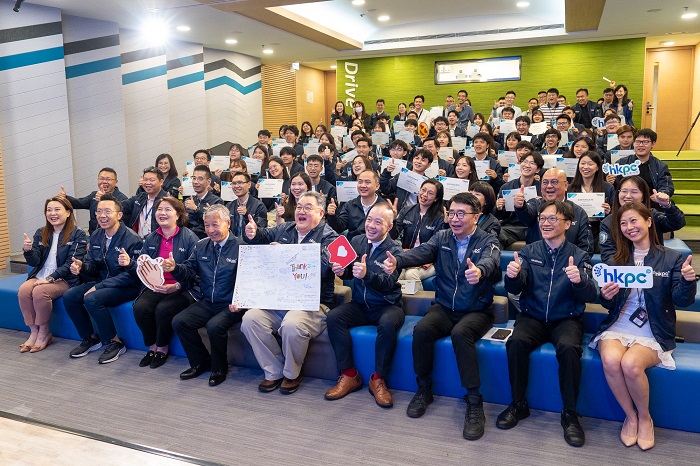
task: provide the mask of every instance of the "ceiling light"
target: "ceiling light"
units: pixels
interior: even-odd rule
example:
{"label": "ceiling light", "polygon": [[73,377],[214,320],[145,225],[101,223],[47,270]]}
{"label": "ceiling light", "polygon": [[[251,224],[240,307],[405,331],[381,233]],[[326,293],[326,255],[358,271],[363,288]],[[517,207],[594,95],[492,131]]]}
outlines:
{"label": "ceiling light", "polygon": [[675,42],[673,41],[664,41],[660,42],[660,45],[665,46],[671,46],[675,45]]}
{"label": "ceiling light", "polygon": [[693,12],[687,12],[683,14],[682,14],[681,18],[684,19],[692,19],[697,17],[698,15],[697,13]]}
{"label": "ceiling light", "polygon": [[356,6],[359,6],[365,4],[365,0],[352,0],[352,4]]}
{"label": "ceiling light", "polygon": [[157,46],[164,45],[168,38],[168,25],[161,19],[155,18],[144,23],[141,29],[142,35],[147,43],[151,46]]}
{"label": "ceiling light", "polygon": [[237,44],[238,41],[235,39],[227,39],[225,40],[226,44],[231,44],[229,45]]}
{"label": "ceiling light", "polygon": [[516,6],[520,8],[524,8],[530,6],[530,3],[526,1],[521,1],[516,3]]}
{"label": "ceiling light", "polygon": [[391,18],[387,15],[382,15],[377,18],[380,21],[384,22],[389,20]]}
{"label": "ceiling light", "polygon": [[191,29],[189,26],[185,25],[181,25],[176,27],[177,31],[183,32],[187,32],[191,30]]}
{"label": "ceiling light", "polygon": [[338,67],[335,65],[331,65],[330,67],[331,69],[335,69]]}
{"label": "ceiling light", "polygon": [[271,49],[263,49],[263,53],[268,55],[273,53],[273,50]]}

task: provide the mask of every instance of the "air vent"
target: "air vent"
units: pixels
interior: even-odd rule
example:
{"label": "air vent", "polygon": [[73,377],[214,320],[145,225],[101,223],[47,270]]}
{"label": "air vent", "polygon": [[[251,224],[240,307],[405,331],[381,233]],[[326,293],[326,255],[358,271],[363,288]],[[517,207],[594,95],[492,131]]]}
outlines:
{"label": "air vent", "polygon": [[500,34],[519,32],[528,32],[542,30],[564,29],[565,24],[551,24],[549,25],[531,26],[515,28],[494,29],[478,31],[467,31],[442,34],[395,38],[365,41],[364,45],[372,45],[402,42],[421,41],[439,39],[447,39],[472,36],[482,36]]}

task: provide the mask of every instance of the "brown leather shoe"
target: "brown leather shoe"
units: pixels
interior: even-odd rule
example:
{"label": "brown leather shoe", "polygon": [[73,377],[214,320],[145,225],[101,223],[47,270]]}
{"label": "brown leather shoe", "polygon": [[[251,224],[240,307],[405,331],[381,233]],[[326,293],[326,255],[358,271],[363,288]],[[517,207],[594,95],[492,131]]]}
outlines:
{"label": "brown leather shoe", "polygon": [[279,387],[283,380],[283,378],[279,378],[281,379],[272,380],[268,380],[266,379],[261,382],[258,387],[260,392],[269,392],[273,391]]}
{"label": "brown leather shoe", "polygon": [[356,391],[362,388],[363,383],[361,374],[358,371],[355,377],[351,377],[341,374],[336,385],[326,392],[325,398],[329,400],[336,400],[341,398],[352,392]]}
{"label": "brown leather shoe", "polygon": [[285,377],[281,383],[280,388],[280,392],[283,394],[291,394],[297,391],[304,377],[300,374],[298,377],[292,380]]}
{"label": "brown leather shoe", "polygon": [[393,406],[393,400],[391,395],[385,383],[384,379],[371,379],[369,383],[369,391],[374,397],[377,404],[381,407],[389,408]]}

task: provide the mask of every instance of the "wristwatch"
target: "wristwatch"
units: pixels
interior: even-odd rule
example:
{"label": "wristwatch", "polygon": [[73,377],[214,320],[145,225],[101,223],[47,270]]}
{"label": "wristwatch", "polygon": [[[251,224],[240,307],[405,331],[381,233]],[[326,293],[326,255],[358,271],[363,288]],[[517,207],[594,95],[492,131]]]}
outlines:
{"label": "wristwatch", "polygon": [[46,282],[49,283],[54,283],[56,279],[54,277],[50,276],[49,276],[45,278]]}
{"label": "wristwatch", "polygon": [[180,290],[181,288],[181,286],[179,282],[176,282],[175,284],[175,288],[176,290]]}

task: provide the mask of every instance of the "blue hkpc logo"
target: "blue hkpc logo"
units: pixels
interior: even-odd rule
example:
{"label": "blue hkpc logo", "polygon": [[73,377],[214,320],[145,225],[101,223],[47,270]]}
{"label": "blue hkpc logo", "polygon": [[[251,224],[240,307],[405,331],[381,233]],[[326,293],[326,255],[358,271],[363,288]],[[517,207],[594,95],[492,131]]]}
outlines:
{"label": "blue hkpc logo", "polygon": [[609,266],[605,264],[596,264],[593,268],[593,276],[600,286],[610,283],[616,283],[622,288],[652,288],[653,284],[653,271],[650,267],[644,266]]}

